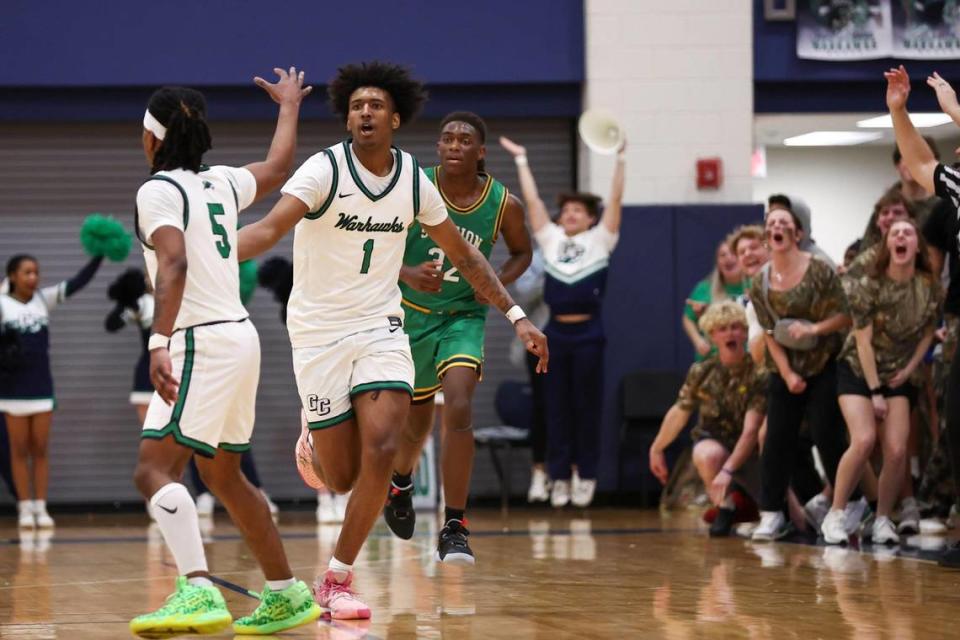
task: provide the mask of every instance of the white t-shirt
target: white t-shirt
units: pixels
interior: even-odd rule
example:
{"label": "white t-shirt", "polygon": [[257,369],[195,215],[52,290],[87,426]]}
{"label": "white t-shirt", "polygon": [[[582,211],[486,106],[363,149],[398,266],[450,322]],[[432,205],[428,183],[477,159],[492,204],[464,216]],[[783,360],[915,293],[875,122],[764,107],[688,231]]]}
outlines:
{"label": "white t-shirt", "polygon": [[369,172],[353,155],[347,141],[313,155],[299,168],[282,189],[283,194],[294,196],[306,204],[310,212],[296,225],[293,255],[294,281],[288,305],[287,325],[293,348],[322,346],[359,332],[382,327],[399,329],[403,316],[398,280],[409,227],[415,218],[425,226],[437,226],[449,216],[438,190],[424,174],[410,154],[394,148],[394,167],[388,176],[380,177]]}
{"label": "white t-shirt", "polygon": [[535,233],[535,238],[543,253],[546,272],[558,280],[567,284],[573,284],[609,266],[609,258],[617,243],[620,234],[610,232],[602,222],[587,230],[574,236],[568,236],[560,226],[550,222]]}
{"label": "white t-shirt", "polygon": [[180,329],[207,323],[240,320],[248,315],[240,301],[237,250],[238,213],[252,204],[257,190],[256,180],[248,169],[223,166],[214,166],[197,173],[181,169],[158,172],[140,188],[137,194],[137,233],[144,245],[144,257],[150,279],[156,289],[157,260],[151,239],[154,232],[162,226],[171,226],[184,232],[187,261],[187,277],[181,305],[174,328]]}

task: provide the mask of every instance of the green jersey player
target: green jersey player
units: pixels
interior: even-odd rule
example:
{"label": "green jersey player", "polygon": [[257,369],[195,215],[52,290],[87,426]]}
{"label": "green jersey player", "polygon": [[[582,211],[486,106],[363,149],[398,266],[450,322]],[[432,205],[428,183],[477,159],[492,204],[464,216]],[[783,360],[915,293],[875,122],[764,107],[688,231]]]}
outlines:
{"label": "green jersey player", "polygon": [[[472,431],[472,398],[482,373],[486,303],[417,222],[408,231],[401,280],[406,329],[415,366],[414,397],[405,433],[401,440],[384,515],[392,531],[402,539],[412,538],[416,518],[412,506],[412,471],[434,422],[435,395],[442,390],[444,401],[441,464],[446,505],[444,523],[438,542],[437,557],[441,562],[474,564],[474,556],[468,544],[464,515],[474,455],[474,439]],[[501,233],[511,256],[497,273],[504,286],[516,280],[531,263],[532,247],[520,200],[509,194],[505,186],[484,172],[486,125],[480,117],[470,112],[453,112],[443,119],[437,148],[441,165],[424,169],[426,175],[438,188],[450,217],[463,238],[488,258]]]}

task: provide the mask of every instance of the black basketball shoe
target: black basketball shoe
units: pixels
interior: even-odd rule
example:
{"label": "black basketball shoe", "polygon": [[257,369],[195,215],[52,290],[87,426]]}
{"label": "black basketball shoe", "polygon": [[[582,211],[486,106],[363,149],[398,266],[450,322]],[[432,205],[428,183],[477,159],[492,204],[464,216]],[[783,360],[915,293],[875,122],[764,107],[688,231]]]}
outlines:
{"label": "black basketball shoe", "polygon": [[386,502],[383,511],[384,518],[391,531],[401,539],[408,540],[412,538],[414,533],[416,516],[412,503],[413,483],[403,489],[391,484]]}
{"label": "black basketball shoe", "polygon": [[437,561],[450,564],[475,564],[475,557],[467,541],[469,534],[464,522],[458,520],[450,519],[440,531],[436,556]]}
{"label": "black basketball shoe", "polygon": [[939,566],[956,569],[960,569],[960,541],[950,546],[947,550],[943,552],[938,561]]}
{"label": "black basketball shoe", "polygon": [[734,525],[736,513],[735,509],[719,508],[717,515],[709,529],[709,537],[725,537],[729,536]]}

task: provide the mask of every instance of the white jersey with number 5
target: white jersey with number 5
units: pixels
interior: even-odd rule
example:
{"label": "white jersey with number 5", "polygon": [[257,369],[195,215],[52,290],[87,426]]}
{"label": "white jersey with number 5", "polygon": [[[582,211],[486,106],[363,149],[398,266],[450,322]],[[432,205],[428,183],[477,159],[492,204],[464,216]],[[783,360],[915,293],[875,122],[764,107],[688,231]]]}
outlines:
{"label": "white jersey with number 5", "polygon": [[187,277],[181,305],[174,330],[209,323],[240,320],[249,316],[240,301],[237,250],[238,213],[252,204],[256,194],[256,180],[248,169],[214,165],[197,173],[183,169],[156,172],[137,192],[136,231],[144,247],[145,262],[151,282],[156,286],[157,260],[151,239],[154,232],[162,226],[171,226],[183,231],[187,258]]}
{"label": "white jersey with number 5", "polygon": [[407,230],[415,218],[427,226],[438,225],[447,218],[446,208],[439,193],[411,155],[394,147],[394,167],[388,176],[378,177],[367,170],[353,154],[349,140],[315,154],[304,163],[283,187],[282,193],[296,197],[307,205],[309,213],[296,225],[293,254],[294,282],[288,305],[288,328],[293,348],[322,346],[359,332],[384,327],[399,329],[403,316],[398,279],[406,242]]}

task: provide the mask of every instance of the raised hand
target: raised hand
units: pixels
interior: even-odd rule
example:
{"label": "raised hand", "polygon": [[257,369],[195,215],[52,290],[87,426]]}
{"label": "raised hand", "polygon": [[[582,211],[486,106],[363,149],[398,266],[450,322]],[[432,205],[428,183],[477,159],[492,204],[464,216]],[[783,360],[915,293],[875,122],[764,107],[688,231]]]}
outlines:
{"label": "raised hand", "polygon": [[526,156],[526,148],[514,142],[508,138],[501,136],[499,139],[501,146],[514,157],[522,156]]}
{"label": "raised hand", "polygon": [[299,104],[301,100],[312,92],[313,86],[303,87],[304,71],[299,71],[294,67],[290,67],[289,71],[274,67],[274,71],[279,78],[277,82],[272,84],[258,76],[254,78],[254,83],[266,91],[273,101],[279,104],[290,103]]}
{"label": "raised hand", "polygon": [[954,112],[960,109],[955,91],[949,83],[936,72],[927,78],[927,84],[935,90],[940,107],[945,113]]}
{"label": "raised hand", "polygon": [[892,68],[883,74],[888,83],[886,97],[887,106],[891,111],[905,108],[910,90],[910,79],[904,66],[902,64],[897,68]]}

